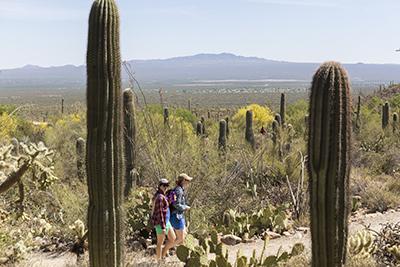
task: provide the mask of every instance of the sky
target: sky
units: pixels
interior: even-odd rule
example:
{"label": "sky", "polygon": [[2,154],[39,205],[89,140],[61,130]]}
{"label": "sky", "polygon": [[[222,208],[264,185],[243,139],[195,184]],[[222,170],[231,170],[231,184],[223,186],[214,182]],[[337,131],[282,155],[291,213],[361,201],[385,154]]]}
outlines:
{"label": "sky", "polygon": [[[121,46],[123,59],[150,59],[192,55],[200,53],[219,53],[226,52],[246,56],[255,56],[270,59],[300,62],[322,62],[328,60],[335,60],[344,63],[400,63],[400,53],[395,52],[400,46],[399,0],[231,0],[116,0],[120,9],[121,23]],[[87,22],[92,0],[0,0],[0,69],[20,67],[29,64],[44,66],[72,64],[76,65],[85,64],[85,57],[87,41]]]}

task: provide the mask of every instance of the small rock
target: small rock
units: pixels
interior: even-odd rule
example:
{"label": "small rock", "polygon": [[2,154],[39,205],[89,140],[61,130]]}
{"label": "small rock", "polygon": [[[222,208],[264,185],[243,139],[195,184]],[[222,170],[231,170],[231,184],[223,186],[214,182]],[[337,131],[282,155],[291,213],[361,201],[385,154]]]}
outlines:
{"label": "small rock", "polygon": [[135,251],[139,251],[143,249],[143,248],[142,244],[138,241],[133,241],[131,245],[131,246],[134,252]]}
{"label": "small rock", "polygon": [[150,256],[155,255],[156,253],[156,247],[158,246],[154,245],[151,245],[147,247],[146,254]]}
{"label": "small rock", "polygon": [[309,230],[309,228],[307,227],[298,227],[297,229],[302,232],[306,234]]}
{"label": "small rock", "polygon": [[301,232],[297,232],[295,235],[295,238],[298,239],[302,239],[303,238],[303,234]]}
{"label": "small rock", "polygon": [[146,239],[145,242],[146,247],[148,247],[152,245],[152,239],[148,238],[150,239]]}
{"label": "small rock", "polygon": [[228,235],[224,235],[221,239],[221,242],[224,244],[232,246],[238,244],[242,242],[242,239],[241,238],[234,235],[230,235],[232,234]]}
{"label": "small rock", "polygon": [[291,236],[291,233],[287,231],[285,231],[281,234],[287,237]]}
{"label": "small rock", "polygon": [[3,257],[1,258],[0,259],[0,264],[6,264],[7,263],[9,259],[7,257]]}
{"label": "small rock", "polygon": [[243,239],[242,242],[245,243],[254,243],[257,241],[253,239]]}
{"label": "small rock", "polygon": [[276,239],[281,237],[281,235],[277,233],[270,231],[266,231],[263,237],[264,240],[267,236],[270,239]]}

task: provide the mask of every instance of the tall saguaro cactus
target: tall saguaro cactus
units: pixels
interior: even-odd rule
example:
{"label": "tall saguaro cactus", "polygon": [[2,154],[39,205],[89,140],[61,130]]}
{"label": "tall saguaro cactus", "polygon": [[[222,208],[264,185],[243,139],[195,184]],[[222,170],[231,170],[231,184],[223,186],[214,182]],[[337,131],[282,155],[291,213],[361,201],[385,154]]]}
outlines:
{"label": "tall saguaro cactus", "polygon": [[388,102],[386,102],[382,107],[382,129],[386,129],[387,125],[388,127],[389,121],[390,107]]}
{"label": "tall saguaro cactus", "polygon": [[168,107],[165,107],[163,111],[164,123],[164,125],[169,126],[169,111]]}
{"label": "tall saguaro cactus", "polygon": [[122,223],[123,177],[124,173],[123,154],[123,141],[121,75],[121,63],[119,41],[119,13],[114,0],[95,0],[90,11],[87,56],[87,173],[89,200],[88,217],[88,230],[90,267],[118,267],[123,266],[123,250],[124,244]]}
{"label": "tall saguaro cactus", "polygon": [[124,197],[128,196],[133,186],[133,171],[135,167],[135,162],[136,158],[135,154],[136,136],[136,126],[135,122],[134,101],[134,94],[132,89],[128,88],[123,91],[123,98],[124,120],[124,134],[125,168],[125,180]]}
{"label": "tall saguaro cactus", "polygon": [[358,97],[356,113],[355,125],[355,129],[358,133],[360,131],[361,123],[361,96],[359,95]]}
{"label": "tall saguaro cactus", "polygon": [[229,117],[227,117],[225,118],[226,124],[226,135],[228,139],[229,137],[230,132],[229,123]]}
{"label": "tall saguaro cactus", "polygon": [[392,116],[393,120],[392,122],[393,124],[393,133],[396,133],[398,131],[399,125],[399,120],[398,115],[395,111]]}
{"label": "tall saguaro cactus", "polygon": [[77,175],[80,181],[84,181],[85,177],[85,153],[86,155],[85,147],[85,143],[86,141],[82,138],[81,137],[77,139],[76,144],[76,150],[77,162],[76,160],[77,166]]}
{"label": "tall saguaro cactus", "polygon": [[326,62],[318,69],[313,78],[310,100],[310,109],[308,151],[309,158],[308,169],[310,180],[310,205],[312,248],[312,267],[338,267],[344,265],[346,257],[346,248],[348,232],[349,200],[349,183],[351,144],[351,104],[350,87],[346,71],[337,62]]}
{"label": "tall saguaro cactus", "polygon": [[226,148],[226,142],[227,124],[225,120],[220,120],[219,125],[219,134],[218,145],[219,149],[225,150],[224,149]]}
{"label": "tall saguaro cactus", "polygon": [[253,113],[251,110],[247,110],[246,115],[246,124],[245,135],[245,139],[254,149],[255,147],[255,140],[253,130]]}
{"label": "tall saguaro cactus", "polygon": [[285,119],[286,109],[286,101],[285,94],[283,93],[281,94],[280,105],[280,113],[281,121],[281,125],[284,125],[286,121],[285,122],[286,117]]}

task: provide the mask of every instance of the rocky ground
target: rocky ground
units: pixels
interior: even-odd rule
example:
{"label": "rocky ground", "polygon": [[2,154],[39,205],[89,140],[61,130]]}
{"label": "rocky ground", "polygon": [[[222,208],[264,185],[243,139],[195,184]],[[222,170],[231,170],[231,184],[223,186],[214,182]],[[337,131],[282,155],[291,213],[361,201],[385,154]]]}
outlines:
{"label": "rocky ground", "polygon": [[[359,213],[351,217],[350,234],[353,234],[367,226],[372,229],[378,231],[383,223],[396,223],[400,221],[400,209],[397,210],[390,210],[384,213],[375,213],[371,214]],[[77,259],[74,253],[67,252],[60,254],[56,254],[36,252],[29,255],[27,260],[15,266],[30,267],[66,267],[77,266]],[[310,232],[308,228],[299,228],[280,236],[272,236],[267,246],[265,254],[272,255],[277,253],[279,249],[290,250],[293,245],[300,242],[304,244],[306,248],[306,253],[308,253],[311,245],[310,240]],[[239,250],[240,250],[242,255],[251,256],[254,249],[257,255],[260,255],[264,244],[263,240],[259,239],[248,243],[242,243],[232,246],[227,246],[229,253],[231,262],[234,261]],[[157,265],[154,261],[152,256],[145,252],[128,253],[127,260],[130,266],[135,266],[144,267]],[[169,256],[166,261],[166,265],[171,266],[183,266],[175,256]]]}

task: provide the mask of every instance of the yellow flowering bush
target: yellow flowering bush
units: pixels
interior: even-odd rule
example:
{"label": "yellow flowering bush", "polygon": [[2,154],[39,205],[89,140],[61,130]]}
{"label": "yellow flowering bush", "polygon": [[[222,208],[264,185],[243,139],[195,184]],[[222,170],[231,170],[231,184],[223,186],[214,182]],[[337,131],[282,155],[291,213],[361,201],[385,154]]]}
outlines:
{"label": "yellow flowering bush", "polygon": [[246,114],[247,110],[252,110],[253,112],[253,127],[257,129],[260,129],[263,125],[264,127],[273,122],[274,117],[272,111],[266,106],[261,106],[257,104],[252,104],[248,106],[240,109],[239,109],[235,115],[233,116],[232,121],[238,126],[236,127],[244,128],[246,123]]}
{"label": "yellow flowering bush", "polygon": [[0,141],[7,141],[11,138],[13,137],[18,125],[16,118],[6,113],[2,113],[0,116],[0,126],[1,124],[0,131]]}

